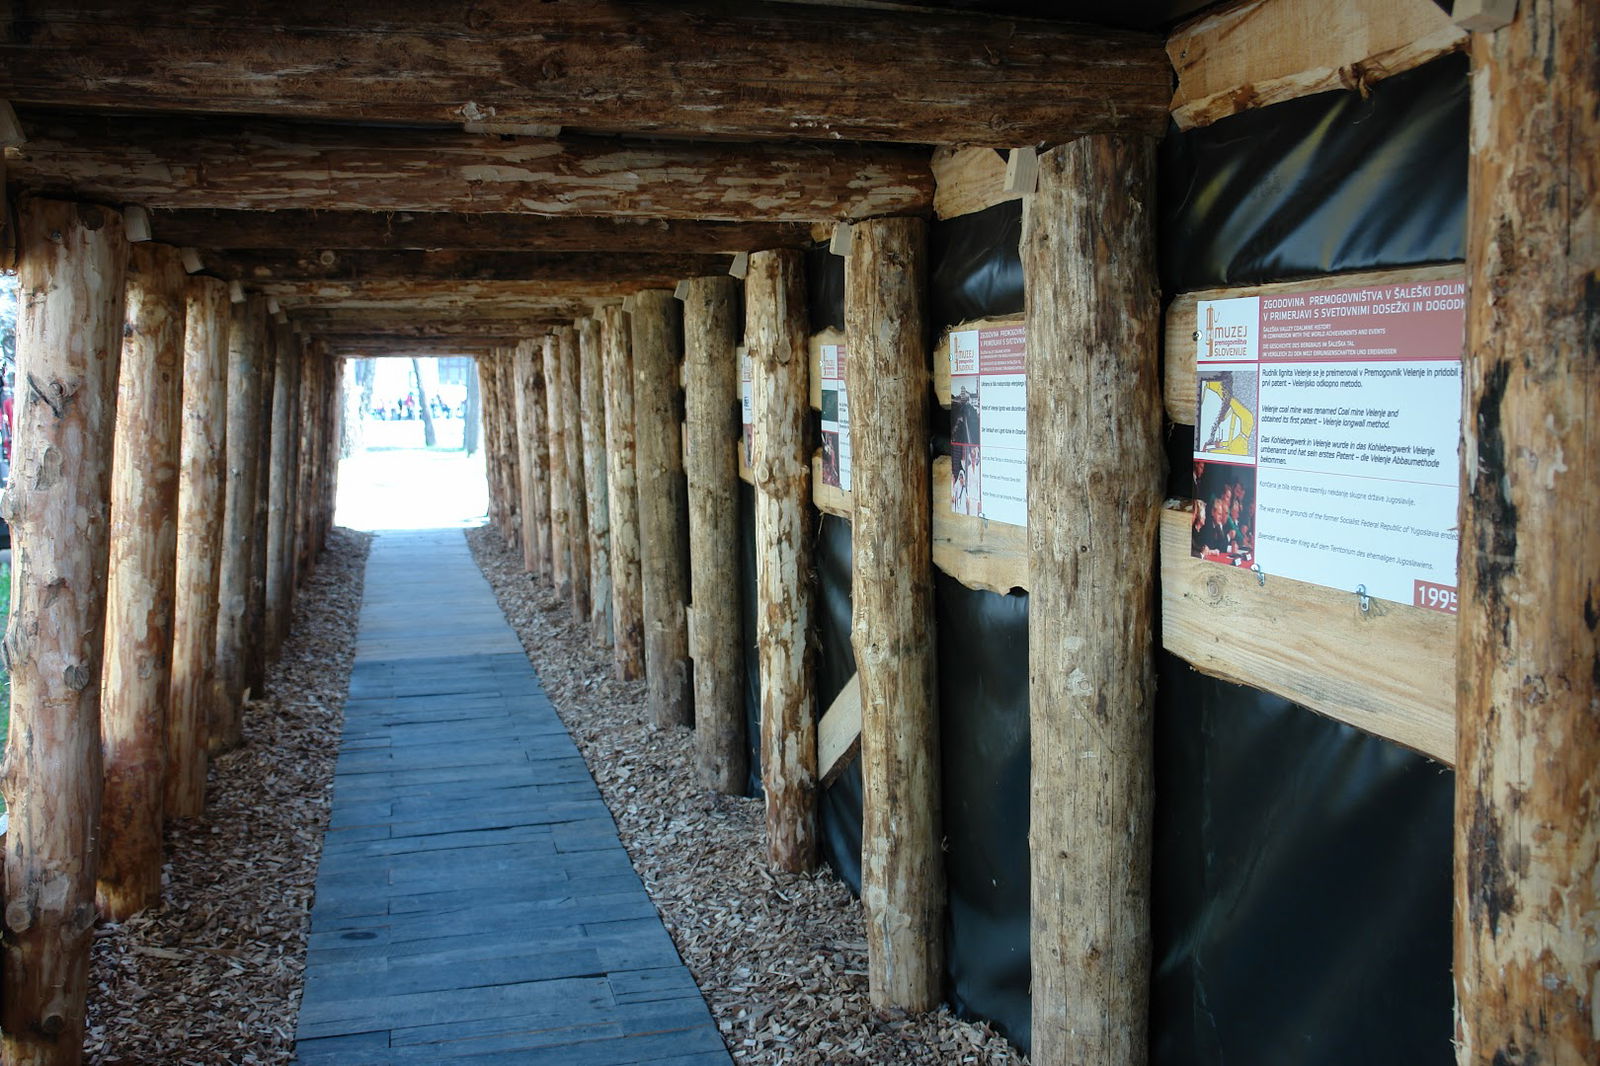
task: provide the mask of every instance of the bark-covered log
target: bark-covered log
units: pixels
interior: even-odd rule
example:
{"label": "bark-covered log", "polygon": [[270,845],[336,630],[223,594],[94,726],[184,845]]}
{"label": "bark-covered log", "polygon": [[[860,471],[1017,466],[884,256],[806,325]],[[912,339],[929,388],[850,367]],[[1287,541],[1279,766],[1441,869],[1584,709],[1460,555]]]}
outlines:
{"label": "bark-covered log", "polygon": [[606,459],[606,431],[600,325],[596,318],[582,318],[577,321],[583,463],[585,482],[586,525],[588,537],[590,602],[590,626],[597,646],[610,647],[612,643],[611,622],[610,530]]}
{"label": "bark-covered log", "polygon": [[864,10],[839,5],[674,3],[482,0],[466,15],[430,4],[359,0],[332,7],[307,1],[250,8],[151,8],[134,0],[104,0],[87,19],[82,4],[30,1],[27,37],[0,43],[0,97],[81,107],[119,108],[132,98],[148,108],[476,126],[490,133],[534,126],[730,137],[1012,145],[1064,141],[1086,131],[1160,131],[1165,128],[1172,73],[1158,37],[1064,23],[955,12]]}
{"label": "bark-covered log", "polygon": [[581,392],[578,341],[576,331],[570,324],[555,330],[560,377],[559,394],[564,423],[564,470],[567,486],[571,594],[570,603],[574,620],[582,625],[588,623],[591,610],[588,521],[581,412]]}
{"label": "bark-covered log", "polygon": [[108,555],[108,516],[117,382],[123,327],[126,245],[120,213],[102,207],[47,200],[24,200],[20,206],[16,464],[5,495],[16,564],[5,650],[11,685],[11,716],[3,779],[9,824],[6,835],[4,979],[0,992],[4,1061],[23,1066],[70,1066],[81,1061],[94,902],[102,780],[100,697]]}
{"label": "bark-covered log", "polygon": [[1154,668],[1156,543],[1164,470],[1159,372],[1160,312],[1154,256],[1154,146],[1149,141],[1086,137],[1041,156],[1039,183],[1024,230],[1023,257],[1028,309],[1028,398],[1029,645],[1031,728],[1033,1060],[1041,1064],[1144,1062],[1147,1056]]}
{"label": "bark-covered log", "polygon": [[218,689],[207,745],[214,751],[236,747],[241,740],[242,702],[246,686],[247,620],[256,531],[255,510],[258,487],[266,326],[264,297],[254,296],[232,306],[228,334],[225,511],[222,556],[219,582],[216,656]]}
{"label": "bark-covered log", "polygon": [[167,770],[164,808],[168,817],[195,817],[204,810],[208,732],[216,690],[218,587],[223,543],[225,442],[227,401],[229,312],[226,285],[216,278],[194,277],[188,282],[183,371],[172,683],[167,732]]}
{"label": "bark-covered log", "polygon": [[265,485],[268,509],[265,574],[264,644],[268,660],[277,660],[288,629],[287,540],[291,504],[289,491],[291,454],[289,439],[293,424],[290,412],[294,402],[294,364],[298,356],[298,344],[289,331],[279,327],[274,352],[274,380],[269,427],[268,479]]}
{"label": "bark-covered log", "polygon": [[271,507],[270,480],[273,432],[273,410],[278,368],[278,353],[283,347],[288,328],[268,317],[265,327],[261,395],[260,434],[253,450],[258,462],[255,520],[246,619],[245,686],[252,697],[264,693],[270,643],[268,631],[267,586],[268,543],[271,530]]}
{"label": "bark-covered log", "polygon": [[606,252],[500,251],[478,249],[429,251],[333,249],[314,241],[304,249],[205,251],[203,257],[206,267],[218,275],[264,286],[283,281],[428,281],[558,283],[663,284],[690,273],[726,273],[733,256],[726,254],[649,253],[633,251]]}
{"label": "bark-covered log", "polygon": [[691,663],[688,652],[686,607],[688,598],[686,493],[682,460],[680,364],[681,346],[679,306],[671,290],[646,290],[634,295],[631,310],[634,400],[646,678],[651,719],[659,727],[688,725],[692,720]]}
{"label": "bark-covered log", "polygon": [[551,539],[551,583],[557,595],[565,601],[571,598],[572,571],[571,552],[571,507],[568,497],[568,481],[565,468],[567,420],[561,406],[559,350],[555,336],[547,333],[542,339],[542,364],[544,372],[546,407],[546,435],[548,466],[546,490],[549,502],[549,524]]}
{"label": "bark-covered log", "polygon": [[1600,8],[1591,3],[1524,0],[1509,27],[1473,35],[1472,143],[1469,170],[1467,321],[1461,481],[1455,847],[1455,984],[1458,1009],[1457,1060],[1464,1066],[1550,1066],[1600,1062],[1600,703],[1600,526],[1594,497],[1600,477],[1600,55]]}
{"label": "bark-covered log", "polygon": [[617,678],[634,681],[644,676],[643,615],[632,354],[631,319],[620,307],[612,306],[600,310],[605,384],[607,455],[607,485],[611,542],[614,661]]}
{"label": "bark-covered log", "polygon": [[866,916],[870,994],[874,1004],[926,1011],[938,1003],[943,988],[945,885],[941,846],[939,743],[934,654],[925,326],[926,226],[921,220],[898,218],[864,222],[855,227],[846,269],[847,382],[851,409],[852,487],[852,641],[860,683],[863,801],[861,897]]}
{"label": "bark-covered log", "polygon": [[737,344],[739,284],[729,276],[693,278],[684,283],[685,468],[689,510],[690,579],[695,623],[690,632],[690,654],[694,664],[696,759],[701,784],[727,794],[743,795],[748,771],[744,700],[744,662],[739,590],[740,542],[737,503],[737,444],[740,433]]}
{"label": "bark-covered log", "polygon": [[[525,515],[535,515],[535,499],[548,491],[538,479],[534,453],[535,442],[543,439],[542,416],[546,413],[541,405],[536,411],[534,380],[536,359],[542,364],[542,353],[538,353],[539,341],[523,340],[513,349],[503,350],[503,356],[510,356],[513,390],[511,420],[514,425],[519,512]],[[536,522],[525,522],[519,534],[524,570],[540,578],[548,577],[548,567],[539,550],[539,533]]]}
{"label": "bark-covered log", "polygon": [[101,813],[101,859],[97,889],[97,905],[108,920],[119,921],[160,902],[166,723],[171,690],[172,625],[177,541],[177,505],[186,274],[176,248],[147,241],[133,245],[128,258],[125,327],[118,391],[110,519],[110,539],[101,728],[105,781]]}
{"label": "bark-covered log", "polygon": [[643,142],[593,138],[495,140],[464,133],[376,127],[317,126],[220,119],[111,118],[32,110],[21,113],[30,140],[8,163],[13,179],[36,188],[73,187],[91,195],[158,208],[501,212],[720,220],[803,221],[929,210],[933,197],[928,153],[885,146]]}
{"label": "bark-covered log", "polygon": [[813,243],[809,226],[801,223],[779,223],[552,216],[519,214],[285,210],[268,213],[233,210],[196,211],[172,210],[151,212],[155,238],[176,245],[208,249],[313,250],[447,250],[570,253],[607,252],[693,254],[734,253],[754,247],[808,247]]}
{"label": "bark-covered log", "polygon": [[815,865],[817,857],[816,817],[817,754],[811,643],[813,520],[811,501],[809,366],[803,254],[781,249],[751,253],[746,281],[747,339],[752,365],[755,503],[756,627],[761,693],[761,761],[770,865],[781,870],[804,873]]}

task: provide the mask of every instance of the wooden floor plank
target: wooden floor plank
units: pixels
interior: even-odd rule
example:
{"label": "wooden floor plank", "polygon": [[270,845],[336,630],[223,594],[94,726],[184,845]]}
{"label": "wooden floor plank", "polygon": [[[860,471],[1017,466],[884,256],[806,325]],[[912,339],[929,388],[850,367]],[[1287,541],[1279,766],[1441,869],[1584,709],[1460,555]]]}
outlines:
{"label": "wooden floor plank", "polygon": [[611,814],[466,549],[463,535],[455,530],[383,533],[373,545],[312,925],[298,1032],[298,1060],[306,1066],[427,1063],[709,1066],[731,1062],[709,1013],[618,840]]}

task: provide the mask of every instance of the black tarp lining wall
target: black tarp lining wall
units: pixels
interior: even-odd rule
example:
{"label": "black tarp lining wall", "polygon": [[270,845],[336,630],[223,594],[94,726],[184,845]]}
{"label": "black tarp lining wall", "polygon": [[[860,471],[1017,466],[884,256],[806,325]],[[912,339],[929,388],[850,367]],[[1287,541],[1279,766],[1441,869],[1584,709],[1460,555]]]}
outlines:
{"label": "black tarp lining wall", "polygon": [[[1157,1066],[1450,1064],[1450,870],[1452,774],[1422,757],[1269,694],[1209,678],[1161,652],[1155,731],[1156,829],[1154,866],[1151,1061]],[[1164,292],[1459,259],[1464,245],[1467,103],[1466,60],[1452,57],[1378,84],[1368,98],[1335,92],[1242,114],[1203,129],[1167,136],[1160,155],[1159,252]],[[1027,596],[973,591],[940,574],[935,589],[949,891],[947,992],[958,1011],[991,1020],[1023,1048],[1029,1045]],[[929,335],[960,321],[1022,311],[1019,203],[933,224],[930,237]],[[819,715],[851,675],[849,522],[824,515],[816,544]],[[822,794],[820,828],[825,858],[859,891],[861,784],[856,764]],[[843,261],[819,247],[806,256],[812,331],[843,326]],[[1172,495],[1186,495],[1192,427],[1168,427]],[[753,494],[744,490],[747,616],[754,614]],[[753,737],[760,714],[753,653],[748,693]]]}

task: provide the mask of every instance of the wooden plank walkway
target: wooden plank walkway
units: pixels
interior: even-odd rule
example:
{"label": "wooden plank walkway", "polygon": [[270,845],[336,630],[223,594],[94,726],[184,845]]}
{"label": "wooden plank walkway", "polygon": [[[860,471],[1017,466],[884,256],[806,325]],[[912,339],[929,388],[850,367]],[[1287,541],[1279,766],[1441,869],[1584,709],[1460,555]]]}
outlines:
{"label": "wooden plank walkway", "polygon": [[618,840],[611,815],[466,547],[460,530],[382,533],[373,543],[325,849],[318,879],[296,1049],[302,1066],[387,1064],[728,1066],[730,1059],[701,997]]}

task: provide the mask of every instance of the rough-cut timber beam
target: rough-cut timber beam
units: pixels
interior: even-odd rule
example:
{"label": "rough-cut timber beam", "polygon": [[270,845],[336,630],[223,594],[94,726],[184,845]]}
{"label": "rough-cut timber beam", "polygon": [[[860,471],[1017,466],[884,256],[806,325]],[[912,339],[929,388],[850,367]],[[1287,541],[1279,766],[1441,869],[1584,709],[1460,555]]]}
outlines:
{"label": "rough-cut timber beam", "polygon": [[845,268],[845,302],[853,461],[852,644],[858,669],[861,708],[862,832],[862,899],[866,917],[870,998],[875,1006],[927,1010],[937,1004],[942,988],[946,889],[941,849],[939,734],[934,653],[929,464],[922,443],[928,439],[927,397],[922,377],[926,348],[923,301],[926,273],[926,225],[917,219],[882,219],[856,226]]}
{"label": "rough-cut timber beam", "polygon": [[486,0],[464,8],[389,0],[362,0],[330,6],[312,1],[180,11],[128,0],[85,5],[51,0],[28,4],[28,36],[0,41],[0,94],[15,101],[124,108],[130,99],[147,108],[426,123],[565,126],[598,130],[1005,146],[1066,139],[1088,131],[1139,130],[1157,135],[1165,125],[1172,73],[1157,37],[1036,21],[950,13],[876,11],[698,0],[680,3]]}
{"label": "rough-cut timber beam", "polygon": [[159,903],[161,894],[163,787],[168,707],[171,691],[172,622],[177,544],[177,509],[186,276],[176,248],[144,241],[130,249],[113,467],[107,617],[101,732],[105,777],[101,819],[101,855],[97,899],[103,917],[118,922]]}
{"label": "rough-cut timber beam", "polygon": [[729,220],[806,221],[924,211],[932,205],[932,177],[927,153],[882,146],[644,142],[603,139],[499,140],[441,131],[90,116],[34,111],[21,115],[30,139],[8,162],[12,181],[31,187],[75,189],[79,194],[159,208],[460,211]]}
{"label": "rough-cut timber beam", "polygon": [[746,336],[752,361],[754,502],[757,654],[760,683],[761,765],[764,791],[768,862],[776,869],[796,873],[809,871],[817,859],[816,804],[817,781],[812,596],[814,517],[806,503],[811,499],[809,373],[804,256],[790,249],[751,253],[746,281]]}
{"label": "rough-cut timber beam", "polygon": [[604,280],[582,281],[380,279],[365,280],[250,281],[249,289],[275,298],[284,310],[309,307],[425,312],[430,310],[463,311],[472,314],[528,315],[559,307],[583,307],[592,302],[622,298],[637,288],[637,283]]}
{"label": "rough-cut timber beam", "polygon": [[340,334],[325,337],[331,351],[335,356],[376,357],[422,357],[477,356],[486,355],[495,348],[510,342],[511,338],[486,335],[461,339],[429,338],[398,338],[381,335],[366,336]]}
{"label": "rough-cut timber beam", "polygon": [[1024,227],[1022,254],[1028,311],[1028,387],[1029,683],[1031,718],[1031,956],[1033,999],[1033,1061],[1042,1066],[1147,1061],[1149,969],[1156,546],[1163,475],[1159,373],[1160,317],[1154,250],[1155,151],[1147,139],[1085,137],[1041,156],[1039,186]]}
{"label": "rough-cut timber beam", "polygon": [[1464,1066],[1600,1063],[1600,655],[1600,527],[1594,493],[1600,470],[1600,156],[1600,6],[1567,0],[1522,0],[1514,22],[1494,32],[1472,34],[1473,83],[1467,243],[1468,284],[1461,481],[1455,840],[1455,917],[1456,1061]]}
{"label": "rough-cut timber beam", "polygon": [[608,510],[611,541],[614,665],[617,678],[637,681],[644,673],[642,586],[636,460],[631,326],[630,317],[619,306],[601,308],[606,437]]}
{"label": "rough-cut timber beam", "polygon": [[17,381],[27,383],[16,406],[16,464],[6,494],[6,515],[15,536],[17,565],[5,649],[11,684],[11,720],[3,783],[10,822],[5,839],[3,1042],[3,1061],[31,1066],[70,1066],[81,1061],[92,932],[102,765],[99,725],[113,432],[123,321],[123,283],[127,248],[118,211],[57,201],[24,201],[20,206],[20,312],[17,334]]}
{"label": "rough-cut timber beam", "polygon": [[689,631],[694,686],[696,767],[701,785],[726,794],[744,795],[748,770],[744,693],[744,648],[740,625],[739,573],[741,541],[739,529],[737,451],[740,429],[738,340],[739,282],[725,276],[692,278],[682,283],[685,345],[685,428],[684,459],[689,509],[690,586],[695,622]]}
{"label": "rough-cut timber beam", "polygon": [[466,214],[431,212],[290,210],[270,212],[229,210],[202,211],[174,210],[151,212],[154,238],[180,246],[211,249],[429,251],[621,252],[688,254],[735,253],[753,248],[809,247],[813,240],[806,224],[591,217],[557,217],[518,213]]}
{"label": "rough-cut timber beam", "polygon": [[557,325],[585,312],[589,308],[584,300],[555,301],[548,305],[506,309],[488,305],[475,309],[466,307],[419,309],[398,303],[366,307],[295,308],[291,313],[294,321],[310,333],[381,335],[397,337],[483,337],[515,338],[541,327]]}
{"label": "rough-cut timber beam", "polygon": [[680,310],[671,290],[646,290],[635,295],[631,307],[635,432],[647,690],[651,721],[659,728],[691,724],[693,710],[686,610],[688,596],[686,491],[683,472],[679,369],[682,357]]}
{"label": "rough-cut timber beam", "polygon": [[167,730],[167,770],[164,808],[168,817],[194,817],[203,812],[207,761],[206,744],[214,693],[219,568],[222,550],[228,332],[229,313],[226,286],[218,278],[190,278],[187,293],[182,401],[172,679]]}
{"label": "rough-cut timber beam", "polygon": [[465,250],[423,251],[399,250],[358,251],[325,249],[303,251],[253,250],[203,253],[204,266],[217,275],[249,284],[282,281],[326,281],[358,284],[380,280],[600,284],[609,291],[628,281],[635,290],[641,285],[664,284],[687,274],[726,274],[732,255],[625,252],[574,252]]}

